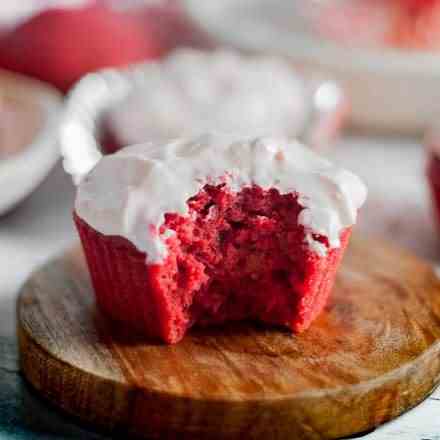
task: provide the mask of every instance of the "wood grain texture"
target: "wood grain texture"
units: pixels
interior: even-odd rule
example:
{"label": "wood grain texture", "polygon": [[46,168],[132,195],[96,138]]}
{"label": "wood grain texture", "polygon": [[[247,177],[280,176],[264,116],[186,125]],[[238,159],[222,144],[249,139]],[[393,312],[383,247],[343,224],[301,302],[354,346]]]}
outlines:
{"label": "wood grain texture", "polygon": [[40,393],[61,408],[85,421],[102,427],[114,433],[123,432],[149,438],[222,438],[318,439],[335,438],[370,429],[396,416],[419,402],[430,392],[440,379],[440,283],[428,265],[406,253],[378,242],[354,239],[348,250],[329,304],[324,312],[308,331],[299,336],[293,336],[281,330],[247,324],[192,331],[176,346],[167,346],[145,341],[124,332],[119,325],[108,321],[95,308],[90,284],[82,255],[78,249],[49,264],[33,275],[21,292],[18,307],[18,330],[21,364],[25,376]]}

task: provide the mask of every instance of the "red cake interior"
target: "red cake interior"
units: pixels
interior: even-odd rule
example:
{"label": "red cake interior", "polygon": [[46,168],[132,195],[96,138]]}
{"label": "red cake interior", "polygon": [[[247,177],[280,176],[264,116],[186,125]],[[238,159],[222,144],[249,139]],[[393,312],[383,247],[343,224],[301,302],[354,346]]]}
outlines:
{"label": "red cake interior", "polygon": [[[264,190],[257,186],[244,188],[238,193],[231,192],[225,184],[215,186],[205,185],[197,195],[188,200],[189,213],[184,215],[168,213],[158,233],[173,230],[166,240],[168,252],[163,262],[153,264],[148,262],[148,257],[125,238],[104,235],[92,228],[75,213],[74,218],[82,241],[98,304],[111,317],[146,335],[171,343],[178,342],[192,325],[220,324],[226,321],[250,319],[287,327],[296,333],[307,329],[326,304],[338,268],[352,229],[347,227],[340,235],[341,247],[328,250],[325,256],[317,256],[305,242],[305,230],[298,222],[298,215],[303,208],[299,205],[296,193],[280,194],[277,189]],[[315,234],[314,239],[328,247],[327,238]]]}
{"label": "red cake interior", "polygon": [[[299,205],[295,194],[282,195],[275,189],[265,191],[256,186],[246,188],[238,193],[231,193],[225,185],[212,186],[207,184],[197,195],[188,201],[189,215],[167,214],[161,230],[172,229],[176,234],[167,240],[169,253],[164,263],[149,267],[149,273],[156,296],[165,299],[165,315],[162,320],[165,326],[162,330],[170,343],[180,339],[188,327],[195,323],[202,324],[220,323],[229,320],[256,319],[266,322],[284,325],[297,332],[306,327],[325,301],[327,294],[319,301],[316,297],[324,280],[322,276],[323,259],[310,252],[304,241],[305,235],[304,228],[297,223],[298,214],[303,208]],[[315,239],[327,245],[327,238],[315,235]],[[308,294],[307,301],[301,301]]]}

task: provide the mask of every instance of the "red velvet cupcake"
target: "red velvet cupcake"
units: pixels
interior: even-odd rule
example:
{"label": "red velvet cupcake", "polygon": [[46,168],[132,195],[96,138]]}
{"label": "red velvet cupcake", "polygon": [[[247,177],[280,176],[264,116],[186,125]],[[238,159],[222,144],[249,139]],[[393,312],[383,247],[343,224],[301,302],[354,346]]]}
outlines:
{"label": "red velvet cupcake", "polygon": [[154,34],[158,30],[153,30],[147,27],[136,17],[132,14],[116,11],[104,5],[92,3],[92,5],[73,8],[52,8],[43,11],[8,32],[0,38],[0,67],[38,78],[54,85],[63,91],[67,91],[73,83],[87,73],[106,67],[123,66],[160,56],[164,51]]}
{"label": "red velvet cupcake", "polygon": [[295,332],[306,330],[326,304],[358,210],[366,196],[365,187],[355,175],[338,168],[301,145],[283,140],[265,139],[238,141],[222,136],[204,136],[165,144],[129,147],[111,156],[105,156],[79,186],[74,217],[88,263],[98,304],[107,315],[150,337],[158,338],[167,343],[179,342],[192,325],[224,324],[229,321],[254,320],[286,327]]}

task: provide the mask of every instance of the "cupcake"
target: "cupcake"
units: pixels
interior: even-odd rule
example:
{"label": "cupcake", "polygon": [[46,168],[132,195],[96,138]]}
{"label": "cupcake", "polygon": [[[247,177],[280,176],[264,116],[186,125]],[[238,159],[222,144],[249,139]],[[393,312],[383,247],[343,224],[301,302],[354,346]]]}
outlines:
{"label": "cupcake", "polygon": [[145,335],[169,343],[177,343],[193,325],[204,326],[242,320],[252,320],[286,328],[295,333],[305,331],[325,306],[359,209],[366,197],[366,188],[356,176],[333,165],[299,143],[273,138],[239,139],[224,135],[203,135],[198,137],[126,147],[113,155],[104,156],[79,185],[76,199],[74,217],[87,260],[98,305],[111,318]]}
{"label": "cupcake", "polygon": [[104,116],[104,136],[102,143],[106,152],[110,153],[128,145],[132,145],[154,139],[158,140],[173,137],[187,137],[213,131],[223,132],[240,136],[296,136],[306,122],[308,95],[304,82],[287,61],[273,57],[261,56],[247,57],[231,51],[219,50],[209,52],[192,49],[179,49],[159,62],[149,64],[136,79],[136,87],[124,98],[113,103]]}
{"label": "cupcake", "polygon": [[38,78],[54,85],[63,91],[67,91],[73,83],[87,73],[101,68],[115,66],[125,66],[148,59],[157,58],[163,51],[156,41],[155,37],[140,21],[126,12],[119,12],[98,2],[70,8],[51,8],[44,10],[21,23],[17,27],[7,31],[0,39],[0,67]]}

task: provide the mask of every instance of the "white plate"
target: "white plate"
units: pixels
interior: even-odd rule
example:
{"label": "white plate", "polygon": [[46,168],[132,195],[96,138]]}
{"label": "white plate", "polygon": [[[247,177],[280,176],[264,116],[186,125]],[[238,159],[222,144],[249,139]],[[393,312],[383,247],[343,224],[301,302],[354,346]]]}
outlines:
{"label": "white plate", "polygon": [[440,111],[440,55],[428,52],[412,52],[394,49],[364,49],[346,47],[314,36],[298,17],[298,2],[305,0],[232,0],[212,1],[184,0],[188,13],[206,31],[223,44],[247,50],[277,53],[290,57],[294,62],[303,66],[307,69],[326,73],[343,84],[352,102],[352,122],[362,128],[413,133],[423,130]]}
{"label": "white plate", "polygon": [[0,214],[4,214],[15,206],[25,198],[42,182],[59,158],[59,147],[57,142],[59,117],[62,109],[62,99],[60,94],[50,86],[29,78],[0,70],[0,89],[8,87],[8,94],[18,99],[24,95],[39,107],[43,113],[43,121],[33,140],[30,145],[24,147],[22,151],[7,158],[0,158]]}

